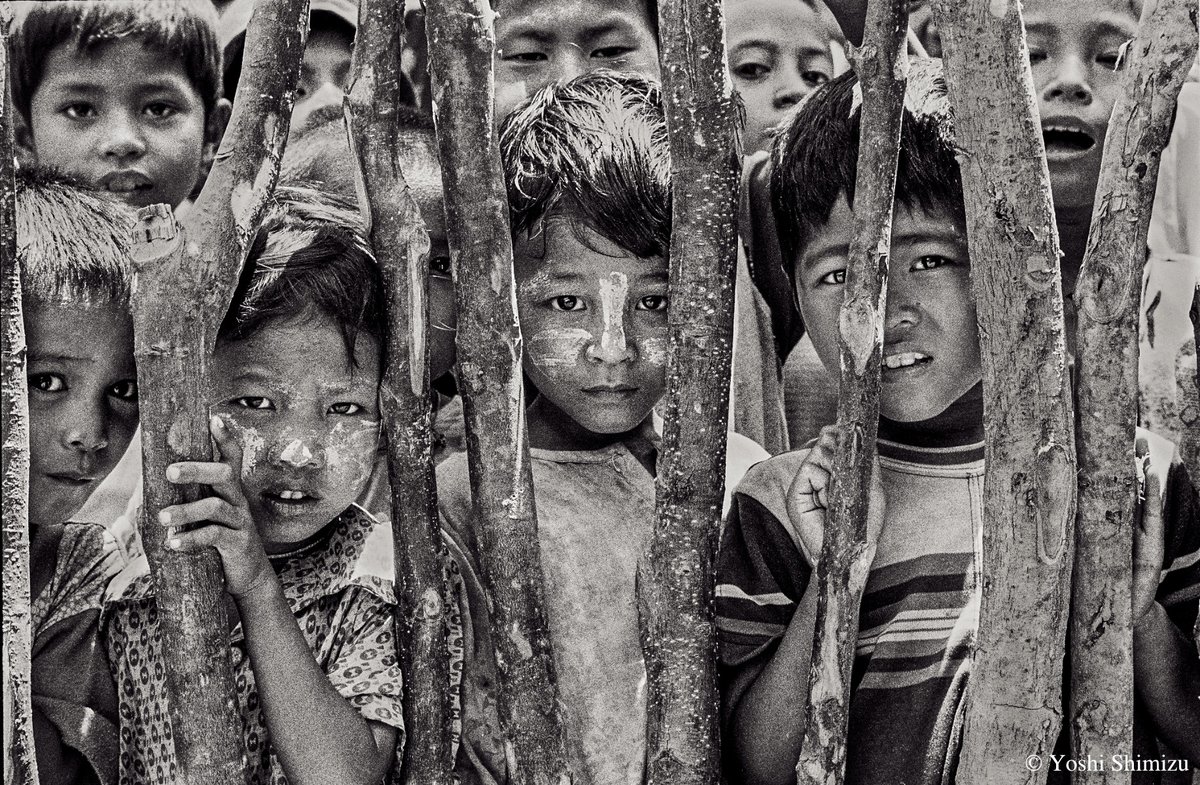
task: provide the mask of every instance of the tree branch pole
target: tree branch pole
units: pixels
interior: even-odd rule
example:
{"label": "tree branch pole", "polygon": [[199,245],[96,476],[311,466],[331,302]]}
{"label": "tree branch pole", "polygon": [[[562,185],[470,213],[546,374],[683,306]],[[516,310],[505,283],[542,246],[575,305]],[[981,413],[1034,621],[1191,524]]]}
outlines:
{"label": "tree branch pole", "polygon": [[986,472],[984,484],[980,614],[970,684],[967,691],[959,782],[981,785],[1045,781],[1047,771],[1029,772],[1027,756],[1052,753],[1062,722],[1062,671],[1074,536],[1076,467],[1072,405],[1068,385],[1058,240],[1034,90],[1018,3],[1010,0],[934,0],[935,16],[943,42],[949,95],[955,119],[980,335],[984,390]]}
{"label": "tree branch pole", "polygon": [[650,544],[637,569],[637,594],[642,647],[648,679],[646,781],[651,785],[716,783],[719,770],[714,614],[715,556],[723,500],[732,345],[738,194],[741,150],[724,46],[724,20],[721,4],[696,0],[665,0],[659,3],[659,35],[664,104],[672,163],[672,228],[668,290],[668,360],[662,447],[657,466],[656,522]]}
{"label": "tree branch pole", "polygon": [[389,325],[380,398],[385,425],[390,486],[395,575],[398,598],[398,654],[404,676],[403,699],[406,735],[400,781],[430,785],[450,785],[452,767],[448,702],[449,666],[445,628],[444,576],[432,453],[432,416],[427,349],[429,240],[422,216],[401,171],[397,118],[402,101],[401,52],[405,34],[404,5],[393,0],[363,0],[360,6],[350,89],[345,99],[347,124],[361,179],[360,202],[384,281]]}
{"label": "tree branch pole", "polygon": [[[1131,454],[1134,445],[1138,394],[1138,313],[1149,227],[1162,150],[1168,142],[1179,91],[1197,52],[1196,0],[1151,0],[1145,6],[1138,36],[1126,50],[1125,88],[1117,100],[1109,126],[1086,253],[1075,296],[1078,307],[1077,338],[1079,493],[1077,548],[1072,588],[1070,713],[1074,756],[1104,758],[1120,753],[1132,756],[1134,696],[1132,594],[1133,518],[1137,485]],[[1122,771],[1088,771],[1075,775],[1078,783],[1129,783],[1130,773]]]}
{"label": "tree branch pole", "polygon": [[458,313],[457,345],[459,381],[464,403],[469,473],[479,545],[481,576],[487,593],[500,682],[498,715],[506,740],[506,754],[513,782],[534,785],[571,783],[573,776],[568,763],[547,619],[526,427],[521,366],[522,344],[517,315],[507,197],[494,122],[494,14],[487,0],[425,0],[431,78]]}
{"label": "tree branch pole", "polygon": [[852,50],[851,58],[862,93],[859,148],[854,201],[855,233],[849,252],[843,303],[839,319],[840,381],[837,442],[830,499],[820,558],[817,565],[818,596],[804,738],[797,768],[797,783],[840,783],[844,781],[851,679],[859,627],[859,609],[877,544],[869,538],[870,495],[879,417],[880,377],[893,206],[908,65],[906,45],[908,18],[905,0],[869,0],[863,46]]}
{"label": "tree branch pole", "polygon": [[215,549],[192,556],[162,549],[163,530],[155,521],[161,508],[200,498],[201,488],[170,485],[164,477],[167,465],[184,460],[212,460],[208,410],[210,399],[209,363],[218,329],[230,303],[243,263],[275,185],[308,26],[308,0],[260,0],[250,21],[244,70],[233,116],[203,190],[181,226],[177,226],[168,205],[156,205],[142,210],[132,251],[137,273],[133,307],[143,435],[144,500],[140,531],[155,581],[170,702],[170,714],[180,774],[189,785],[244,783],[244,748],[241,716],[235,700],[222,569]]}
{"label": "tree branch pole", "polygon": [[23,321],[20,264],[17,256],[14,128],[10,97],[8,36],[13,12],[7,1],[0,4],[0,184],[0,300],[3,306],[1,364],[3,369],[1,398],[3,413],[2,465],[0,483],[3,493],[3,612],[2,616],[5,744],[4,784],[36,785],[38,778],[32,727],[31,667],[32,631],[30,584],[28,499],[29,483],[29,426],[26,372],[26,341]]}

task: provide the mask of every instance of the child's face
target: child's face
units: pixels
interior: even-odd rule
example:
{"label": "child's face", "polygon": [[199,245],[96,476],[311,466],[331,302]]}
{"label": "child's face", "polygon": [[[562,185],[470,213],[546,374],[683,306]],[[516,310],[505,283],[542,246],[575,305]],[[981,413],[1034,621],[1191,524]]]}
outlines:
{"label": "child's face", "polygon": [[1031,66],[1036,87],[1055,204],[1060,207],[1080,207],[1090,211],[1093,204],[1105,137],[1113,106],[1122,89],[1123,74],[1115,69],[1120,46],[1136,35],[1139,20],[1129,0],[1079,0],[1067,13],[1060,3],[1043,0],[1029,0],[1023,8]]}
{"label": "child's face", "polygon": [[496,121],[500,121],[524,99],[546,85],[559,81],[565,82],[584,74],[602,68],[638,74],[657,80],[659,75],[657,40],[645,0],[502,0],[496,21]]}
{"label": "child's face", "polygon": [[314,28],[309,36],[304,55],[291,121],[291,132],[295,133],[304,126],[310,113],[317,108],[332,103],[340,104],[349,79],[353,41],[351,33],[343,26],[339,25],[334,27]]}
{"label": "child's face", "polygon": [[523,368],[542,396],[583,429],[594,434],[621,434],[639,427],[665,392],[667,328],[667,263],[661,258],[639,259],[572,218],[553,213],[543,221],[541,235],[518,237],[514,244],[518,307],[524,343]]}
{"label": "child's face", "polygon": [[378,403],[380,356],[377,340],[359,332],[354,352],[358,365],[352,368],[340,331],[328,317],[303,315],[293,320],[269,322],[246,340],[219,343],[214,356],[213,373],[215,401],[212,411],[223,415],[242,447],[242,483],[252,514],[268,553],[279,551],[318,532],[357,499],[369,479],[379,441],[380,414]]}
{"label": "child's face", "polygon": [[[883,354],[880,411],[883,416],[899,422],[915,422],[938,415],[975,385],[982,376],[975,306],[971,290],[965,226],[941,211],[909,210],[897,204],[893,220]],[[825,367],[836,373],[839,367],[838,329],[849,243],[854,236],[853,215],[843,195],[833,209],[828,222],[814,233],[795,266],[797,290],[806,328]]]}
{"label": "child's face", "polygon": [[773,139],[770,132],[786,118],[788,111],[805,96],[833,77],[833,64],[830,46],[831,36],[825,20],[803,0],[725,0],[726,34],[729,65],[734,85],[741,95],[746,109],[746,125],[743,137],[745,151],[769,150]]}
{"label": "child's face", "polygon": [[30,519],[34,524],[61,523],[71,519],[123,455],[138,424],[138,401],[131,318],[123,308],[113,305],[88,305],[74,304],[40,305],[27,308],[24,312],[28,350],[28,386],[30,425],[30,470],[29,481]]}
{"label": "child's face", "polygon": [[27,153],[40,165],[57,168],[95,187],[106,189],[133,206],[163,203],[176,207],[191,194],[211,156],[229,108],[225,101],[206,118],[204,105],[179,60],[134,40],[122,39],[105,45],[90,53],[79,53],[69,44],[58,45],[46,58],[43,79],[31,98],[30,125],[22,140]]}

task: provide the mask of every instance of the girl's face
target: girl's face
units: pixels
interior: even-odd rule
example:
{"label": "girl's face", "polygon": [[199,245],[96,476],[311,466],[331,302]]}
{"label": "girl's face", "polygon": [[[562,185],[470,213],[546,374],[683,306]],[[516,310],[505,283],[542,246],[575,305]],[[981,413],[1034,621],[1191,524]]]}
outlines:
{"label": "girl's face", "polygon": [[267,553],[278,552],[317,533],[356,500],[367,484],[378,451],[380,420],[378,393],[381,366],[378,341],[359,332],[352,363],[339,328],[328,317],[303,315],[293,320],[270,322],[246,339],[219,343],[213,362],[215,404],[211,411],[223,415],[242,447],[242,485]]}

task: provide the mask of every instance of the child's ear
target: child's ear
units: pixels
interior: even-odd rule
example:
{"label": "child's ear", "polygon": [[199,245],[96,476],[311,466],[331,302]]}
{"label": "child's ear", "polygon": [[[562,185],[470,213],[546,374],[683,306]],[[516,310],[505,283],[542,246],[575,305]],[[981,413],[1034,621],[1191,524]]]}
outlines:
{"label": "child's ear", "polygon": [[205,179],[216,154],[230,118],[232,106],[229,100],[223,98],[218,100],[208,114],[206,122],[202,163],[203,173]]}
{"label": "child's ear", "polygon": [[32,131],[28,122],[21,112],[16,111],[11,114],[15,118],[14,129],[14,144],[16,157],[19,165],[23,168],[31,168],[37,165],[37,156]]}

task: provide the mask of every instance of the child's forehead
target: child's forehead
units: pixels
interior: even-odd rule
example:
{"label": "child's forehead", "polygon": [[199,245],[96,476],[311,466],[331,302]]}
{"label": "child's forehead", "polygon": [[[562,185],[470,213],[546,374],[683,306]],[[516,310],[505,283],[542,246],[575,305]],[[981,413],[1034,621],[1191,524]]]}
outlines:
{"label": "child's forehead", "polygon": [[26,303],[23,314],[31,357],[54,355],[67,359],[90,360],[105,357],[112,359],[119,355],[133,360],[133,323],[127,308],[111,302],[64,301],[51,303]]}
{"label": "child's forehead", "polygon": [[550,37],[568,32],[577,27],[600,28],[613,22],[622,22],[641,27],[651,25],[649,0],[501,0],[497,5],[496,29],[498,37],[511,32],[537,34]]}
{"label": "child's forehead", "polygon": [[1026,26],[1045,26],[1057,28],[1071,28],[1108,21],[1127,29],[1131,34],[1135,32],[1140,18],[1142,3],[1138,0],[1076,0],[1071,4],[1070,12],[1065,14],[1060,0],[1029,0],[1021,7]]}
{"label": "child's forehead", "polygon": [[138,84],[170,84],[194,90],[181,57],[151,43],[132,38],[123,38],[82,48],[74,41],[66,41],[54,47],[44,61],[40,85],[80,81],[85,82],[102,82],[112,78],[110,71],[119,71],[122,76],[119,86],[132,86]]}
{"label": "child's forehead", "polygon": [[517,262],[518,276],[525,278],[536,278],[543,282],[568,278],[594,278],[597,274],[608,275],[616,268],[632,266],[640,273],[650,277],[667,276],[667,262],[660,258],[642,259],[593,229],[580,218],[569,213],[555,212],[546,217],[529,230],[514,238],[514,256]]}

